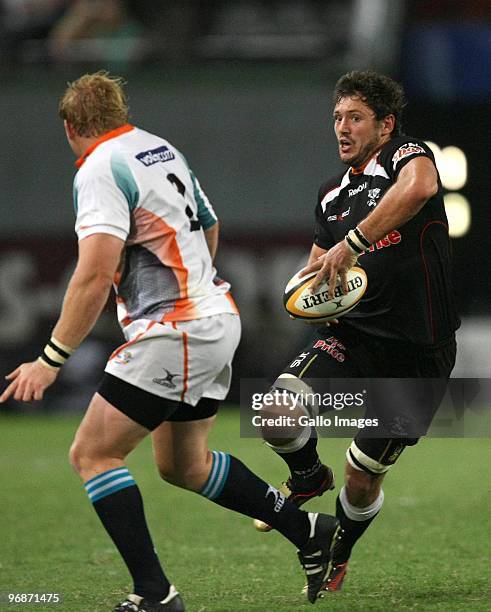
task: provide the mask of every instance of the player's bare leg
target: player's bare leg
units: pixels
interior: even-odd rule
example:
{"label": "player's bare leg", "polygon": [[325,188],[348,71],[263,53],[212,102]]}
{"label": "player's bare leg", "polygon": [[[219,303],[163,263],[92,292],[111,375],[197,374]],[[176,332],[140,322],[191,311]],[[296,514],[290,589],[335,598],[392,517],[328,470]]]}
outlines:
{"label": "player's bare leg", "polygon": [[149,433],[147,429],[136,423],[109,403],[103,397],[96,393],[93,398],[83,419],[76,433],[75,438],[70,450],[70,462],[84,482],[105,471],[121,467],[126,457]]}
{"label": "player's bare leg", "polygon": [[74,468],[81,477],[87,492],[102,523],[118,549],[133,579],[133,592],[115,611],[148,609],[157,611],[180,612],[185,609],[178,593],[165,576],[154,548],[147,526],[140,492],[124,463],[126,457],[149,432],[114,407],[99,394],[95,395],[78,430],[70,452],[70,460]]}
{"label": "player's bare leg", "polygon": [[198,493],[203,487],[210,473],[213,458],[208,448],[208,436],[217,416],[207,418],[194,421],[176,422],[165,422],[152,432],[152,440],[156,465],[162,478],[172,484]]}

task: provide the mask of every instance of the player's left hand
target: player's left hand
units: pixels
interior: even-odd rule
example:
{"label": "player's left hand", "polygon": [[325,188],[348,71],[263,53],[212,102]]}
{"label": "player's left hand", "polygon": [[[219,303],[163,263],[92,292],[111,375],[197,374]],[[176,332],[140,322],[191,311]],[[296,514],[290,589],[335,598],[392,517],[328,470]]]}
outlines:
{"label": "player's left hand", "polygon": [[29,402],[42,399],[44,392],[56,379],[58,375],[58,371],[52,370],[45,367],[37,361],[22,364],[5,377],[10,383],[0,397],[0,403],[4,402],[11,397],[18,401]]}
{"label": "player's left hand", "polygon": [[329,286],[328,294],[328,298],[333,300],[337,277],[341,279],[343,291],[346,294],[348,290],[346,274],[357,263],[357,256],[353,253],[344,240],[342,240],[329,250],[318,258],[315,262],[303,269],[299,276],[302,277],[311,272],[318,271],[310,287],[311,293],[315,293],[323,282],[328,282]]}

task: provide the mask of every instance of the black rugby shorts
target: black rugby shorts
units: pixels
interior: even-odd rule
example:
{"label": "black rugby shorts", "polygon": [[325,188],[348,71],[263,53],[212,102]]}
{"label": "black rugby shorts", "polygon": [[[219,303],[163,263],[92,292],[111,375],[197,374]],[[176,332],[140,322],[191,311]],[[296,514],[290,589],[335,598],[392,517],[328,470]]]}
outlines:
{"label": "black rugby shorts", "polygon": [[[451,338],[437,346],[422,346],[376,337],[356,331],[340,323],[324,328],[318,328],[314,336],[295,357],[283,371],[304,380],[315,393],[333,393],[341,379],[359,379],[350,383],[343,383],[343,389],[358,392],[363,388],[368,389],[363,418],[368,419],[377,418],[380,425],[377,429],[372,428],[360,429],[355,439],[361,443],[363,439],[376,438],[382,441],[396,438],[408,445],[415,444],[419,438],[426,433],[446,391],[447,381],[455,364],[456,350],[455,337]],[[326,411],[321,404],[318,409],[321,414]],[[342,416],[351,416],[344,409]]]}

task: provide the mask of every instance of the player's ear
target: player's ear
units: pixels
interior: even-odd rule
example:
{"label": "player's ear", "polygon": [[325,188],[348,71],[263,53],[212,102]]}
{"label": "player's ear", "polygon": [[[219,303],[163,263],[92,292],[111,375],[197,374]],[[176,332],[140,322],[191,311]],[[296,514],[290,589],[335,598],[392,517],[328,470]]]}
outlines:
{"label": "player's ear", "polygon": [[73,139],[76,135],[75,129],[73,128],[72,124],[65,119],[64,122],[64,126],[66,135],[69,140],[73,140]]}
{"label": "player's ear", "polygon": [[387,135],[392,133],[395,127],[395,116],[392,114],[390,114],[386,116],[381,120],[382,128],[382,135]]}

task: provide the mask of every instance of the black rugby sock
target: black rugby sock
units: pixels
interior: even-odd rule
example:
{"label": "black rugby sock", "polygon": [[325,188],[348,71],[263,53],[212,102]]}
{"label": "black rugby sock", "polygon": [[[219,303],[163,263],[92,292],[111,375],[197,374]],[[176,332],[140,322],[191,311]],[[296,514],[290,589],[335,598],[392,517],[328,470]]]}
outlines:
{"label": "black rugby sock", "polygon": [[142,498],[139,490],[127,469],[123,468],[110,470],[95,477],[85,483],[86,490],[103,525],[115,544],[129,571],[134,582],[134,593],[150,601],[157,602],[165,598],[168,593],[170,584],[163,571],[153,545],[145,518]]}
{"label": "black rugby sock", "polygon": [[222,506],[253,518],[259,519],[270,525],[282,534],[300,549],[304,547],[308,539],[310,531],[310,523],[307,513],[299,509],[285,498],[284,494],[262,480],[252,472],[238,459],[226,453],[213,451],[213,462],[209,477],[200,494]]}
{"label": "black rugby sock", "polygon": [[290,470],[292,478],[295,482],[301,485],[302,481],[306,481],[306,484],[310,484],[312,481],[316,482],[316,477],[319,477],[322,466],[317,450],[317,436],[312,436],[307,441],[303,447],[293,452],[280,452],[276,449],[273,449],[276,453],[288,466]]}
{"label": "black rugby sock", "polygon": [[352,520],[347,516],[340,499],[340,495],[336,499],[336,516],[340,522],[340,526],[342,530],[340,538],[336,542],[333,553],[333,564],[338,564],[345,563],[350,557],[353,547],[365,532],[371,523],[378,514],[383,501],[383,493],[379,499],[368,508],[374,507],[372,515],[365,520]]}

